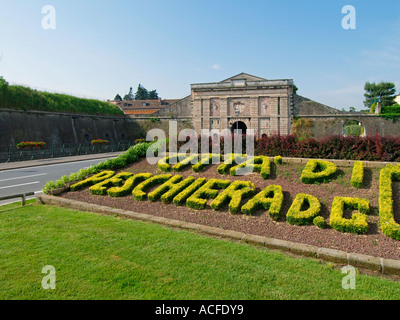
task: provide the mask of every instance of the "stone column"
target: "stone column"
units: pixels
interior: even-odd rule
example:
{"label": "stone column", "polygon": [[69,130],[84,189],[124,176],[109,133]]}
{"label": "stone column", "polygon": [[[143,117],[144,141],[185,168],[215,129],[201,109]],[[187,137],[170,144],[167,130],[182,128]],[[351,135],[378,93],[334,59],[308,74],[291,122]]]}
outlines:
{"label": "stone column", "polygon": [[220,101],[220,126],[221,130],[226,129],[231,129],[229,128],[228,119],[228,99],[226,98],[221,98]]}
{"label": "stone column", "polygon": [[201,117],[202,100],[199,98],[195,98],[193,102],[193,126],[195,131],[199,134],[201,133],[202,124]]}

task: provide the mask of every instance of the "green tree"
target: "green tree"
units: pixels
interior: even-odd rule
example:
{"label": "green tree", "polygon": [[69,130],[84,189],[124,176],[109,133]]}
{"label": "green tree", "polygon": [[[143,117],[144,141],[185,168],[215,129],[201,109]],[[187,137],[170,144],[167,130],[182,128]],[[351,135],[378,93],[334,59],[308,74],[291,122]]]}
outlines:
{"label": "green tree", "polygon": [[149,98],[149,93],[140,83],[139,85],[137,91],[135,94],[135,100],[148,100]]}
{"label": "green tree", "polygon": [[159,99],[159,98],[158,94],[156,90],[153,90],[149,92],[148,95],[148,99],[151,100],[155,100]]}
{"label": "green tree", "polygon": [[132,87],[131,87],[128,94],[125,95],[123,99],[125,101],[130,101],[135,100],[135,94],[134,96],[133,91]]}
{"label": "green tree", "polygon": [[114,99],[114,101],[122,101],[122,97],[118,94],[117,94]]}
{"label": "green tree", "polygon": [[365,97],[364,104],[367,109],[375,102],[375,99],[380,99],[382,106],[392,106],[395,102],[394,103],[395,95],[396,91],[395,84],[391,82],[387,82],[373,83],[367,82],[364,88],[365,92],[364,97]]}
{"label": "green tree", "polygon": [[0,89],[7,88],[8,84],[8,83],[1,75],[0,77]]}

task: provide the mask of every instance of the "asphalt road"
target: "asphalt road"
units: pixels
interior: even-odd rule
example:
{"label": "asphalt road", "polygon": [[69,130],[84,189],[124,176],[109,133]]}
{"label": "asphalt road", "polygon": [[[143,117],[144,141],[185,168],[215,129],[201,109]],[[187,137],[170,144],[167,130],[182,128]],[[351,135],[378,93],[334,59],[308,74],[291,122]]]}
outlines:
{"label": "asphalt road", "polygon": [[[100,159],[95,159],[47,165],[0,171],[0,197],[24,193],[33,192],[37,195],[42,193],[42,189],[48,181],[53,181],[57,180],[63,176],[76,172],[83,168],[88,168],[92,163],[94,165],[106,160],[104,157]],[[0,205],[2,205],[22,200],[20,199],[15,199],[0,201]],[[34,198],[34,196],[31,196],[26,199]]]}

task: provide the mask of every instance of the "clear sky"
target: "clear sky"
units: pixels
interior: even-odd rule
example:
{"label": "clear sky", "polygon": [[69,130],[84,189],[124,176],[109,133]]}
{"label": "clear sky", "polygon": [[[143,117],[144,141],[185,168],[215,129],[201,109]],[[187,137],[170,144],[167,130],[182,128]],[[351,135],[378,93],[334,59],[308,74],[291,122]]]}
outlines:
{"label": "clear sky", "polygon": [[[400,0],[377,0],[247,0],[79,0],[0,0],[0,73],[8,82],[27,85],[36,88],[105,100],[114,98],[118,92],[123,97],[132,86],[135,92],[139,83],[149,90],[156,89],[161,98],[182,98],[190,93],[190,83],[217,82],[242,72],[269,79],[293,79],[301,95],[339,109],[353,107],[359,110],[363,107],[363,88],[366,81],[391,81],[400,89]],[[347,30],[342,28],[342,7],[351,4],[356,10],[356,30]],[[41,21],[48,15],[41,13],[44,5],[52,5],[56,11],[56,29],[44,30]]]}

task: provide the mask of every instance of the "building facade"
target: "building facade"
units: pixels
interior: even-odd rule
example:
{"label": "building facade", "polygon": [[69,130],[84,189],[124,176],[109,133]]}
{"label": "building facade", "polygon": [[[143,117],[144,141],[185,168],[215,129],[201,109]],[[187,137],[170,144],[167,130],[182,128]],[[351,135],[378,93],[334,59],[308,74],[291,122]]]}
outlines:
{"label": "building facade", "polygon": [[242,73],[217,83],[204,83],[191,85],[191,98],[193,121],[193,127],[198,133],[202,129],[217,129],[219,130],[228,129],[232,131],[236,129],[242,129],[242,133],[246,133],[247,129],[253,129],[256,136],[260,136],[264,134],[270,135],[279,133],[285,135],[290,133],[293,109],[293,80],[289,79],[283,80],[269,80],[253,76],[245,73]]}

